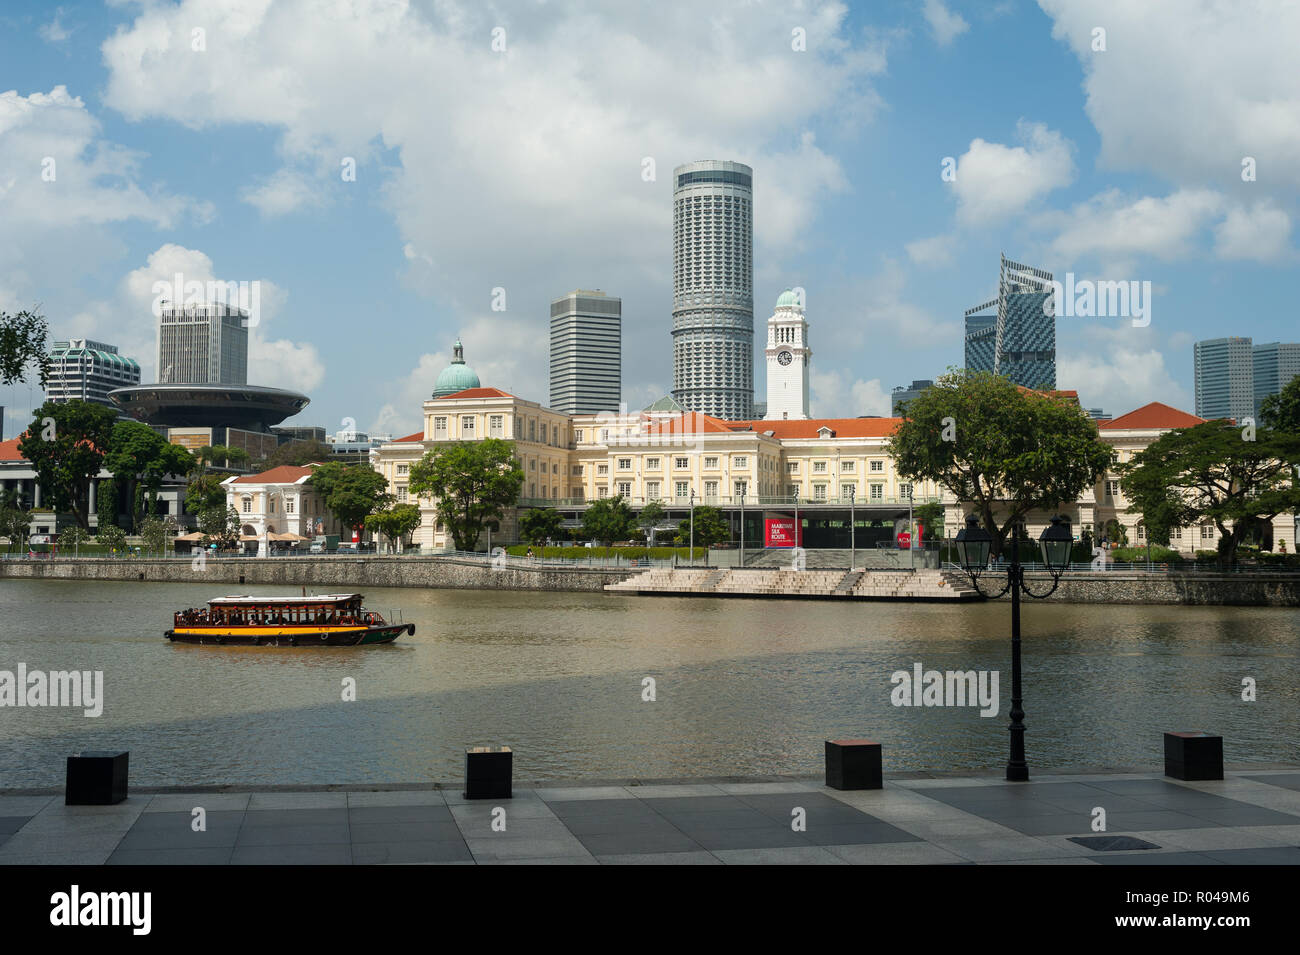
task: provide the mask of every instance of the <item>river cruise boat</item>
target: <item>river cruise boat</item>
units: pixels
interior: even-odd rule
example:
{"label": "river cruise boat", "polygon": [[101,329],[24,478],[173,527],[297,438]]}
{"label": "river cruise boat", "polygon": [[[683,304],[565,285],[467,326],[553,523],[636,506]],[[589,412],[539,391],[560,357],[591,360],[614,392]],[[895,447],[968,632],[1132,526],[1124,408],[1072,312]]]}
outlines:
{"label": "river cruise boat", "polygon": [[414,634],[414,624],[390,622],[377,612],[363,609],[361,593],[284,597],[258,597],[242,595],[213,598],[205,607],[175,612],[173,628],[164,632],[168,640],[185,643],[211,645],[293,647],[357,646],[392,642],[403,632]]}

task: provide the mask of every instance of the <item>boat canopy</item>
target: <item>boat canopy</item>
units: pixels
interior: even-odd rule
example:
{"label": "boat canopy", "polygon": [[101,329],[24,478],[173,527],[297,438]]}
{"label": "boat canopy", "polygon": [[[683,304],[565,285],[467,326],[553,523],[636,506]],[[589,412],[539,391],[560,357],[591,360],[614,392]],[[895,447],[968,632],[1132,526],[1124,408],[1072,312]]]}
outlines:
{"label": "boat canopy", "polygon": [[240,605],[245,606],[260,605],[332,605],[361,600],[362,595],[358,593],[349,594],[330,594],[284,597],[259,597],[247,595],[234,595],[217,598],[208,601],[209,606],[230,605]]}

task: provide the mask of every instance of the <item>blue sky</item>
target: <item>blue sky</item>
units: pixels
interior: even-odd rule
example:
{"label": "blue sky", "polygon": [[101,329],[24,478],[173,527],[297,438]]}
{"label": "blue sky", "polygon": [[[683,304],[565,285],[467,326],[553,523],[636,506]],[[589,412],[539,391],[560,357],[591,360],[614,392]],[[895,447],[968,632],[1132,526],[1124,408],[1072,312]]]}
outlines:
{"label": "blue sky", "polygon": [[[1210,2],[1027,2],[772,3],[627,5],[603,3],[181,2],[7,3],[0,14],[0,310],[42,306],[55,337],[84,335],[118,344],[155,374],[151,283],[182,270],[187,278],[261,282],[263,319],[253,336],[250,382],[305,390],[314,400],[298,422],[409,433],[457,334],[483,382],[546,402],[548,301],[579,286],[623,296],[625,401],[639,408],[671,386],[671,167],[698,158],[738,159],[755,167],[756,356],[777,294],[788,285],[807,289],[815,415],[885,413],[889,389],[962,363],[960,312],[994,294],[999,251],[1063,277],[1149,281],[1154,291],[1149,328],[1122,318],[1062,318],[1058,323],[1058,385],[1117,415],[1153,399],[1192,410],[1192,341],[1229,334],[1296,341],[1294,222],[1300,178],[1300,78],[1291,59],[1300,39],[1297,8],[1261,2],[1249,16]],[[0,389],[9,436],[24,425],[38,390]],[[956,160],[956,182],[940,178],[945,156]],[[489,307],[496,287],[507,291],[505,312]],[[1242,181],[1242,157],[1255,159],[1255,180]],[[339,175],[348,156],[357,162],[355,182]],[[58,175],[45,182],[41,164],[52,156]],[[655,160],[655,181],[641,178],[645,157]],[[764,398],[763,361],[757,361],[756,397]]]}

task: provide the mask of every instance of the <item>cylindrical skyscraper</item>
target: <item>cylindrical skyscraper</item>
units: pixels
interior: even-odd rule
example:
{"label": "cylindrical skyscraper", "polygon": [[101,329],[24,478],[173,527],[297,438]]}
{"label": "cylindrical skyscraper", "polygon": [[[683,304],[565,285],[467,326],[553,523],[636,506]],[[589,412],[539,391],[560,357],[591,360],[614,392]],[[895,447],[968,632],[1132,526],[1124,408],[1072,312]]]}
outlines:
{"label": "cylindrical skyscraper", "polygon": [[702,161],[679,166],[674,171],[674,296],[673,311],[674,375],[673,396],[686,409],[726,419],[741,420],[753,418],[753,355],[752,168],[731,161]]}

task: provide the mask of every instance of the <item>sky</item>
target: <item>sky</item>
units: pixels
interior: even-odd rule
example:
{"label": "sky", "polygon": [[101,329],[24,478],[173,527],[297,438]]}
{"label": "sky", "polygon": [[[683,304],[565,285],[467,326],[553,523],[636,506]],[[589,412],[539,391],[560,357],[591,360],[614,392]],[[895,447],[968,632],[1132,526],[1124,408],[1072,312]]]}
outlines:
{"label": "sky", "polygon": [[[60,4],[7,0],[0,8],[0,311],[40,308],[55,339],[84,336],[118,345],[156,381],[155,281],[258,282],[261,314],[250,332],[249,383],[303,390],[313,402],[289,423],[401,435],[420,429],[422,406],[458,335],[482,383],[546,404],[550,300],[577,288],[601,289],[623,300],[623,396],[629,408],[640,408],[671,389],[672,167],[688,161],[728,158],[754,167],[756,399],[765,398],[764,326],[782,289],[803,287],[810,329],[812,414],[826,418],[888,413],[890,389],[962,365],[962,311],[996,296],[999,253],[1065,279],[1151,283],[1150,321],[1074,315],[1057,320],[1057,386],[1116,416],[1153,400],[1193,411],[1192,342],[1239,334],[1259,342],[1300,340],[1294,286],[1300,189],[1300,4],[1265,0],[1038,0],[839,2],[458,2],[454,0],[124,0]],[[7,438],[28,425],[39,387],[0,388]]]}

